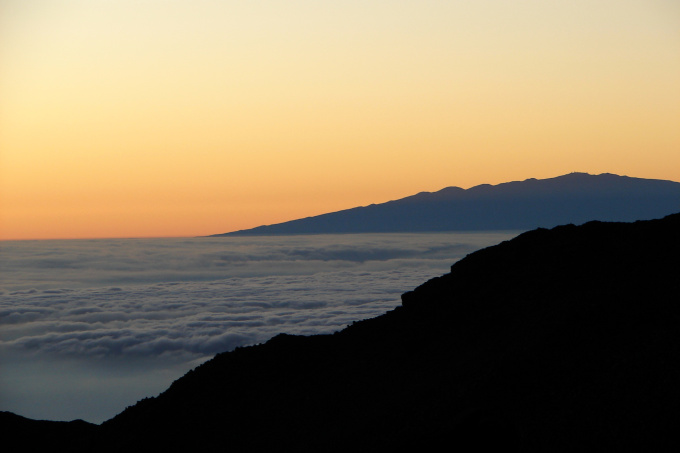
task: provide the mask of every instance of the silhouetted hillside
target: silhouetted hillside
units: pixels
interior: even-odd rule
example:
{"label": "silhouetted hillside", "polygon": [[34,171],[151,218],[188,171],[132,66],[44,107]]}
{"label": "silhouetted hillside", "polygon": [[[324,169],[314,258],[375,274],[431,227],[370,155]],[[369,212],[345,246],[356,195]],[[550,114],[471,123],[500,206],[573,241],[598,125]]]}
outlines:
{"label": "silhouetted hillside", "polygon": [[69,422],[61,422],[29,419],[9,412],[0,411],[0,431],[5,449],[10,448],[14,451],[39,451],[43,452],[51,450],[72,451],[86,451],[100,427],[82,420],[77,420]]}
{"label": "silhouetted hillside", "polygon": [[270,235],[383,232],[420,232],[498,230],[527,230],[570,223],[579,224],[592,220],[609,221],[632,221],[659,218],[680,210],[680,182],[634,178],[610,174],[592,175],[584,173],[573,173],[544,180],[531,179],[494,185],[483,184],[466,190],[456,187],[449,187],[433,193],[425,192],[398,200],[340,211],[251,229],[215,235]]}
{"label": "silhouetted hillside", "polygon": [[403,305],[381,316],[356,323],[333,335],[300,336],[280,335],[265,343],[220,354],[182,377],[160,396],[143,400],[100,426],[96,434],[85,438],[92,451],[140,450],[237,451],[383,451],[408,448],[424,452],[442,448],[465,451],[490,447],[513,451],[656,451],[677,442],[680,370],[680,213],[659,220],[624,223],[590,223],[529,231],[514,239],[474,253],[453,265],[450,273],[431,280],[402,296]]}

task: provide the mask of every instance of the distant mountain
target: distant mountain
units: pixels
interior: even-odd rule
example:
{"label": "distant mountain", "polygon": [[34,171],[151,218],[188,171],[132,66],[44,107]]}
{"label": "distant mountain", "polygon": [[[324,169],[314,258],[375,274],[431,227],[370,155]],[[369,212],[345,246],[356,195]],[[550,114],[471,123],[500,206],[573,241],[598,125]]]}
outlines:
{"label": "distant mountain", "polygon": [[632,221],[659,218],[680,210],[680,182],[635,178],[610,174],[591,175],[586,173],[572,173],[543,180],[531,179],[494,185],[483,184],[466,190],[458,187],[449,187],[433,193],[425,192],[394,201],[349,209],[272,225],[267,225],[213,236],[279,235],[390,232],[423,232],[501,230],[528,230],[539,227],[547,228],[568,223],[580,224],[591,220],[610,221]]}
{"label": "distant mountain", "polygon": [[450,273],[429,281],[402,296],[402,306],[376,318],[358,322],[335,334],[307,336],[278,335],[268,342],[223,353],[186,374],[158,397],[145,399],[94,429],[88,428],[68,442],[42,424],[5,416],[6,442],[13,438],[18,421],[26,452],[69,447],[70,451],[275,451],[316,452],[434,450],[469,451],[678,451],[680,418],[680,259],[680,213],[658,220],[623,223],[592,222],[531,231],[503,243],[471,254],[453,265]]}
{"label": "distant mountain", "polygon": [[82,420],[76,420],[68,422],[58,421],[33,420],[6,411],[0,411],[0,432],[3,436],[4,445],[14,444],[13,450],[25,452],[70,451],[87,451],[92,439],[97,435],[100,427]]}

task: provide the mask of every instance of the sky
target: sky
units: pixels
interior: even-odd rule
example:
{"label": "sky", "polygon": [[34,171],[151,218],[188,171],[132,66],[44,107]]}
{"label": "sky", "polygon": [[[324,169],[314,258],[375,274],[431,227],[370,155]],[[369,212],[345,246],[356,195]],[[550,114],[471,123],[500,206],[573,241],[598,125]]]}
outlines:
{"label": "sky", "polygon": [[554,176],[577,171],[680,181],[680,3],[674,0],[470,0],[254,1],[177,0],[0,0],[0,239],[199,236],[215,234],[400,198],[422,191]]}

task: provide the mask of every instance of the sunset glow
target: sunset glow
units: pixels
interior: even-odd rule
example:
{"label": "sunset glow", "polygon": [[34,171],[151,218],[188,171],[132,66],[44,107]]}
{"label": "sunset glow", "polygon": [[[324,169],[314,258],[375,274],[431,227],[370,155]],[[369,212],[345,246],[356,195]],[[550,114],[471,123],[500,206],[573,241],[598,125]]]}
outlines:
{"label": "sunset glow", "polygon": [[421,191],[553,176],[578,171],[680,181],[680,5],[675,0],[517,1],[313,1],[5,0],[0,9],[0,239],[186,236],[215,234],[404,197]]}

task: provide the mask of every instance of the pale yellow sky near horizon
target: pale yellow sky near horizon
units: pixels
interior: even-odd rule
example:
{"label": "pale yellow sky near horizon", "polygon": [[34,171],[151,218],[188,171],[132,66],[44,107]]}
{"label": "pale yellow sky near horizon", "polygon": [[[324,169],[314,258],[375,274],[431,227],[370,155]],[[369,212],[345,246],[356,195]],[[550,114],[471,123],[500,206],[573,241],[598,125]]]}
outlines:
{"label": "pale yellow sky near horizon", "polygon": [[435,1],[380,1],[36,0],[0,0],[0,239],[185,236],[220,233],[404,197],[422,191],[554,176],[577,171],[680,181],[680,3],[671,0]]}

